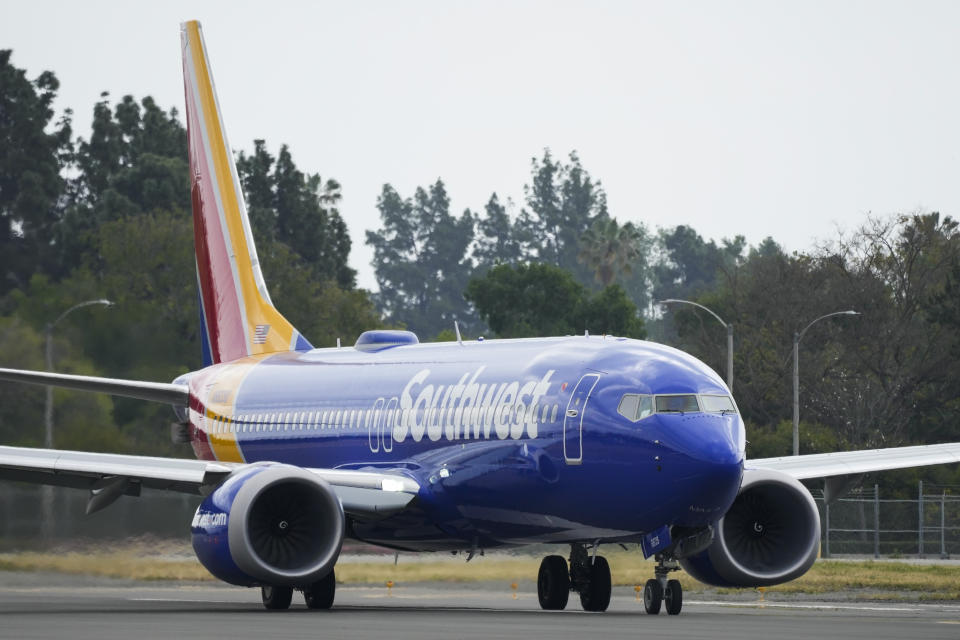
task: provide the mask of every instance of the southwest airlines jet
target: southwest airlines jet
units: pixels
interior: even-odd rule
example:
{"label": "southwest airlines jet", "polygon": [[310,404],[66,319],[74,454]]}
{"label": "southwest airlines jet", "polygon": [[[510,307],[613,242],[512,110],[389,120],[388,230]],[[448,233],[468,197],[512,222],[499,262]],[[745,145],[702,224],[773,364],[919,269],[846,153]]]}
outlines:
{"label": "southwest airlines jet", "polygon": [[7,447],[0,447],[0,478],[89,490],[88,513],[107,507],[121,495],[139,496],[143,487],[204,495],[191,523],[192,543],[199,561],[217,578],[235,585],[260,588],[264,607],[289,608],[294,590],[301,591],[308,608],[331,608],[335,593],[335,566],[345,537],[403,551],[466,551],[471,556],[490,548],[549,543],[569,545],[570,555],[544,557],[537,581],[541,608],[563,609],[574,591],[587,611],[605,611],[611,596],[610,566],[598,550],[602,545],[634,543],[656,563],[643,591],[646,613],[681,612],[682,586],[668,575],[682,566],[693,577],[710,585],[744,587],[779,584],[805,574],[817,556],[821,529],[817,506],[801,480],[823,478],[834,496],[866,472],[960,461],[960,443],[752,460],[745,460],[745,427],[727,385],[709,366],[678,350],[654,343],[606,335],[422,344],[408,331],[367,331],[351,347],[316,349],[273,307],[261,271],[199,24],[187,21],[181,28],[196,260],[201,307],[204,368],[164,383],[1,369],[0,379],[100,392],[172,405],[178,420],[178,437],[192,444],[197,460]]}

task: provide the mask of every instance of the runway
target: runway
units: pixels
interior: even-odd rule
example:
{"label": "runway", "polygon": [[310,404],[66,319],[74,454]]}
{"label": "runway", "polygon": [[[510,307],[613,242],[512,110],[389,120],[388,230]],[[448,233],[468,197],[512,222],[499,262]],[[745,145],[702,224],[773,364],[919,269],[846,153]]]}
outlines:
{"label": "runway", "polygon": [[91,579],[49,574],[0,572],[0,638],[59,638],[107,640],[137,638],[373,638],[395,640],[430,640],[512,638],[664,638],[823,638],[894,638],[960,638],[960,604],[877,603],[848,601],[820,602],[809,599],[785,601],[728,600],[690,593],[680,616],[647,616],[631,588],[617,588],[609,610],[603,614],[581,612],[574,596],[567,611],[546,613],[538,608],[533,584],[520,584],[515,599],[509,586],[413,585],[392,588],[339,585],[334,610],[310,612],[297,597],[290,611],[270,612],[261,609],[258,591],[207,584],[174,584]]}

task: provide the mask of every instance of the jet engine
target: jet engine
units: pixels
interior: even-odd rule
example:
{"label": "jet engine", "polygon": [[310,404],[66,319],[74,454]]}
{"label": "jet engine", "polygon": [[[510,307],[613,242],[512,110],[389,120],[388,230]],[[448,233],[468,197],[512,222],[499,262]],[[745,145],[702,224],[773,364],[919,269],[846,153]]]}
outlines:
{"label": "jet engine", "polygon": [[725,587],[755,587],[783,583],[803,575],[816,560],[820,539],[820,520],[818,510],[810,493],[800,482],[788,475],[777,471],[748,469],[744,473],[740,492],[731,507],[715,526],[715,538],[708,548],[690,557],[680,559],[681,566],[695,579],[708,584]]}
{"label": "jet engine", "polygon": [[263,585],[305,587],[327,576],[339,556],[344,535],[345,519],[341,503],[327,482],[306,470],[291,465],[265,464],[248,467],[231,475],[201,503],[194,517],[191,529],[193,546],[199,560],[214,576],[229,583],[245,586]]}

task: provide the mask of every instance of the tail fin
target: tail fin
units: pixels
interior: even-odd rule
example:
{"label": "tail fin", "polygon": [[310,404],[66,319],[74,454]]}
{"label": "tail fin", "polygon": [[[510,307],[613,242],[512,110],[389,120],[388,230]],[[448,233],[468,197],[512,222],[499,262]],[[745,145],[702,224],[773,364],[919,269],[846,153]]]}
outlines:
{"label": "tail fin", "polygon": [[236,168],[225,132],[200,26],[196,20],[181,24],[181,30],[193,217],[205,364],[228,361],[251,355],[292,350],[309,350],[312,346],[272,305],[260,268]]}

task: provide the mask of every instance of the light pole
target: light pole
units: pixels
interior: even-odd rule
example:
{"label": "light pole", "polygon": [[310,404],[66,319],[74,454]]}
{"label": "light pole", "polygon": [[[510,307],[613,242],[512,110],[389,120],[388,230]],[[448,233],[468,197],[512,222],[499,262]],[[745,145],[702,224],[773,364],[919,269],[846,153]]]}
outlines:
{"label": "light pole", "polygon": [[679,299],[666,299],[659,302],[659,304],[676,303],[688,304],[704,310],[709,313],[726,328],[727,334],[727,386],[731,393],[733,392],[733,325],[724,321],[720,316],[710,309],[703,305],[692,301]]}
{"label": "light pole", "polygon": [[799,342],[810,327],[821,320],[834,316],[845,315],[859,315],[861,313],[851,310],[830,313],[819,317],[809,323],[802,331],[794,333],[793,346],[793,456],[799,455],[799,366],[798,364]]}
{"label": "light pole", "polygon": [[[55,326],[73,311],[87,306],[98,305],[112,306],[112,302],[106,299],[96,299],[79,303],[69,308],[45,327],[45,349],[46,371],[53,372],[53,344],[52,337]],[[54,512],[52,487],[44,485],[42,494],[43,512],[43,517],[42,521],[44,538],[48,540],[52,537]],[[45,409],[45,428],[44,447],[50,449],[54,447],[53,430],[53,386],[46,386]]]}

